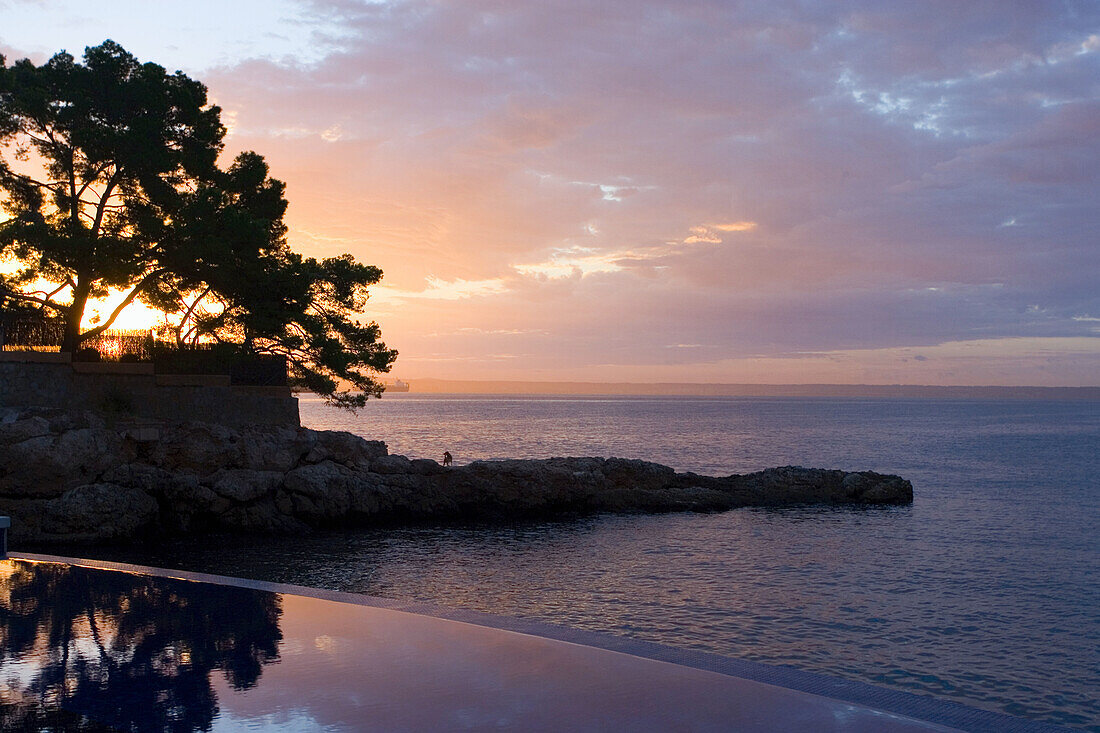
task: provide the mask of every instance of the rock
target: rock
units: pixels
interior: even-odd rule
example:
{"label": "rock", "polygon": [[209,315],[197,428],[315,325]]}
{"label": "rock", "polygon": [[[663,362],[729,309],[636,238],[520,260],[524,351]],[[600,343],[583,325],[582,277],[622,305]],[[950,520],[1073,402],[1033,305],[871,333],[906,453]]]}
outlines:
{"label": "rock", "polygon": [[135,462],[116,466],[103,474],[101,478],[101,482],[137,488],[150,495],[165,495],[171,491],[171,487],[185,477],[190,477],[197,486],[197,478],[189,474],[174,473],[157,467],[142,463]]}
{"label": "rock", "polygon": [[316,463],[326,460],[330,460],[352,468],[367,469],[375,459],[387,456],[389,451],[383,441],[368,441],[356,435],[339,431],[316,431],[316,443],[304,460],[310,463]]}
{"label": "rock", "polygon": [[57,496],[67,489],[93,481],[113,467],[127,461],[130,457],[123,449],[123,442],[117,434],[107,429],[81,428],[54,435],[43,435],[19,442],[0,446],[0,495],[15,496]]}
{"label": "rock", "polygon": [[913,502],[913,488],[911,483],[897,476],[880,474],[873,472],[848,473],[841,484],[847,489],[850,500],[865,504],[908,504]]}
{"label": "rock", "polygon": [[32,416],[0,424],[0,444],[18,443],[33,438],[48,435],[50,431],[50,423],[42,417]]}
{"label": "rock", "polygon": [[365,517],[385,512],[392,512],[399,504],[399,492],[378,480],[377,474],[358,474],[355,480],[348,485],[349,492],[350,512],[359,517]]}
{"label": "rock", "polygon": [[411,462],[405,456],[395,455],[385,455],[373,459],[370,464],[370,471],[379,474],[406,474],[411,473],[412,469]]}
{"label": "rock", "polygon": [[668,489],[616,488],[600,494],[597,503],[599,510],[620,513],[714,512],[732,509],[735,505],[735,501],[729,493],[710,488],[696,486]]}
{"label": "rock", "polygon": [[106,421],[101,417],[89,411],[71,411],[59,408],[24,407],[22,408],[9,408],[11,411],[4,421],[12,421],[37,417],[46,420],[50,427],[49,431],[56,434],[68,431],[87,428],[98,429],[106,427]]}
{"label": "rock", "polygon": [[425,484],[424,480],[419,476],[414,475],[410,473],[406,474],[400,473],[390,473],[386,474],[367,474],[383,485],[398,491],[412,492],[417,490]]}
{"label": "rock", "polygon": [[132,424],[128,424],[120,431],[120,435],[125,439],[139,443],[152,443],[160,440],[161,436],[159,427],[154,425]]}
{"label": "rock", "polygon": [[330,461],[325,461],[317,464],[302,466],[288,473],[283,482],[284,489],[290,496],[294,512],[307,522],[315,522],[326,519],[334,519],[345,515],[351,508],[351,486],[355,483],[356,473],[348,468]]}
{"label": "rock", "polygon": [[604,462],[601,470],[611,484],[618,487],[627,486],[638,489],[654,490],[669,487],[675,475],[674,469],[664,465],[642,461],[617,458],[611,458]]}
{"label": "rock", "polygon": [[219,519],[219,523],[225,527],[236,530],[242,529],[256,532],[275,533],[301,533],[309,531],[309,526],[300,520],[281,511],[272,498],[246,505],[237,505],[229,508]]}
{"label": "rock", "polygon": [[160,441],[153,445],[149,455],[149,463],[166,469],[202,475],[214,472],[220,468],[238,466],[241,460],[240,433],[226,426],[200,423],[184,423],[164,430]]}
{"label": "rock", "polygon": [[116,467],[102,476],[102,482],[139,489],[144,493],[157,499],[162,505],[162,521],[168,531],[184,531],[191,528],[196,517],[206,515],[217,516],[229,509],[233,503],[199,482],[199,476],[187,473],[174,473],[157,467],[139,463],[132,463]]}
{"label": "rock", "polygon": [[317,431],[284,427],[251,426],[241,430],[238,447],[241,467],[254,470],[286,472],[294,468],[308,454],[312,451],[317,442]]}
{"label": "rock", "polygon": [[434,460],[430,459],[414,459],[409,462],[409,470],[413,475],[422,476],[438,475],[444,473],[447,469]]}
{"label": "rock", "polygon": [[769,505],[823,503],[830,504],[855,503],[884,505],[910,503],[912,499],[912,484],[899,477],[867,472],[848,473],[841,471],[787,466],[729,478],[733,492],[741,498],[741,505]]}
{"label": "rock", "polygon": [[11,526],[9,532],[9,546],[12,542],[17,545],[22,542],[40,540],[42,532],[42,521],[45,511],[44,507],[48,499],[24,499],[3,497],[0,514],[11,517]]}
{"label": "rock", "polygon": [[283,474],[275,471],[257,471],[246,469],[223,469],[208,477],[206,482],[217,494],[237,502],[248,502],[267,495],[273,495],[275,490],[283,481]]}
{"label": "rock", "polygon": [[14,516],[13,538],[47,541],[116,541],[136,534],[196,532],[217,529],[281,532],[302,531],[310,526],[411,520],[512,520],[522,517],[572,515],[595,512],[712,512],[738,507],[807,504],[899,505],[913,501],[912,485],[900,477],[868,472],[849,472],[789,466],[727,477],[699,476],[641,460],[590,457],[487,461],[445,468],[433,460],[389,455],[385,443],[335,431],[253,426],[238,430],[199,423],[149,425],[160,437],[146,441],[125,437],[134,425],[120,422],[107,426],[93,415],[52,410],[0,408],[0,513]]}
{"label": "rock", "polygon": [[158,510],[157,502],[139,489],[103,483],[96,483],[76,487],[45,504],[43,522],[43,539],[62,538],[68,541],[87,541],[129,538],[140,530],[148,527],[156,517]]}

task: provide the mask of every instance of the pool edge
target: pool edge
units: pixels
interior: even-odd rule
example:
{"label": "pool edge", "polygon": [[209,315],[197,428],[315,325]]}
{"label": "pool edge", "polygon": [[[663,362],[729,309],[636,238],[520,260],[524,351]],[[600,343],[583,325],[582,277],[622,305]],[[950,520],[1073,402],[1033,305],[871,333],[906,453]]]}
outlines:
{"label": "pool edge", "polygon": [[969,706],[959,703],[778,665],[771,665],[700,651],[669,646],[607,633],[554,625],[546,622],[424,603],[404,601],[349,592],[125,563],[33,553],[9,552],[8,559],[64,564],[293,595],[409,613],[549,639],[678,665],[775,686],[951,728],[978,733],[1058,733],[1073,729]]}

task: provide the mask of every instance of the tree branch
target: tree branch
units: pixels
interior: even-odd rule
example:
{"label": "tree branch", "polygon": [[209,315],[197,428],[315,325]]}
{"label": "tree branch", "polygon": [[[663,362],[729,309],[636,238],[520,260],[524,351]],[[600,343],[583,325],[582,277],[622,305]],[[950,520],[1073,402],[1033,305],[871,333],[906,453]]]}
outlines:
{"label": "tree branch", "polygon": [[48,190],[56,195],[61,195],[64,191],[64,184],[60,182],[43,182],[29,176],[13,171],[9,168],[7,172],[12,176],[38,188],[43,188]]}
{"label": "tree branch", "polygon": [[97,208],[97,211],[94,222],[91,228],[91,235],[94,239],[98,234],[105,211],[106,204],[110,197],[113,189],[117,184],[119,176],[117,169],[107,183],[103,193],[100,198]]}
{"label": "tree branch", "polygon": [[50,308],[61,313],[67,312],[67,307],[58,305],[51,302],[22,293],[8,292],[3,296],[15,299],[32,302],[41,306]]}
{"label": "tree branch", "polygon": [[167,272],[167,269],[158,269],[148,274],[137,284],[120,304],[115,309],[107,320],[100,325],[84,333],[80,334],[80,340],[85,340],[99,335],[110,328],[121,312],[133,302],[141,292],[158,278]]}
{"label": "tree branch", "polygon": [[86,179],[77,193],[77,197],[81,197],[91,184],[111,165],[108,161],[98,168]]}
{"label": "tree branch", "polygon": [[69,153],[68,167],[70,199],[70,231],[75,235],[78,223],[80,210],[80,199],[76,191],[75,155],[71,147]]}
{"label": "tree branch", "polygon": [[182,347],[183,341],[193,333],[197,327],[197,324],[187,331],[186,336],[181,336],[183,326],[186,324],[191,317],[198,303],[211,291],[213,286],[208,286],[202,293],[195,298],[186,311],[181,319],[179,329],[177,329],[177,345]]}
{"label": "tree branch", "polygon": [[47,294],[44,293],[46,301],[52,301],[52,298],[67,287],[71,285],[75,288],[75,283],[72,282],[71,277],[70,277],[64,282],[51,292]]}

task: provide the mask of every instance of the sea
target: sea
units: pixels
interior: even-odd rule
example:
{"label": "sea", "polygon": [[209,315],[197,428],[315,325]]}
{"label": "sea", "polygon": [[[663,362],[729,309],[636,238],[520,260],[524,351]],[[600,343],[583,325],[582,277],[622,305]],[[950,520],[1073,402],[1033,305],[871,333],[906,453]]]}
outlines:
{"label": "sea", "polygon": [[509,524],[419,526],[332,532],[289,538],[218,537],[206,543],[173,542],[151,549],[100,552],[103,557],[416,601],[539,620],[856,680],[1065,726],[1100,730],[1100,402],[800,398],[420,395],[390,394],[352,415],[307,397],[301,400],[302,423],[310,428],[345,430],[387,443],[391,453],[440,460],[446,449],[458,464],[499,457],[612,456],[646,459],[701,474],[724,475],[790,465],[897,473],[913,482],[915,497],[911,507],[742,509],[717,514],[611,515]]}

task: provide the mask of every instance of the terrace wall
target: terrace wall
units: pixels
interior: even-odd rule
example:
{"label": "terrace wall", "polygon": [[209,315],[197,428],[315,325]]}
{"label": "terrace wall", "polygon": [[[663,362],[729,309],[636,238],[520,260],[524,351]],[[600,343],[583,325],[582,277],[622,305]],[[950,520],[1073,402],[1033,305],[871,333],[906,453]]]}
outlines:
{"label": "terrace wall", "polygon": [[155,375],[151,363],[71,363],[68,353],[0,352],[0,406],[23,407],[54,407],[171,421],[201,421],[237,427],[252,424],[299,426],[298,402],[288,387],[252,387],[230,386],[228,376]]}

